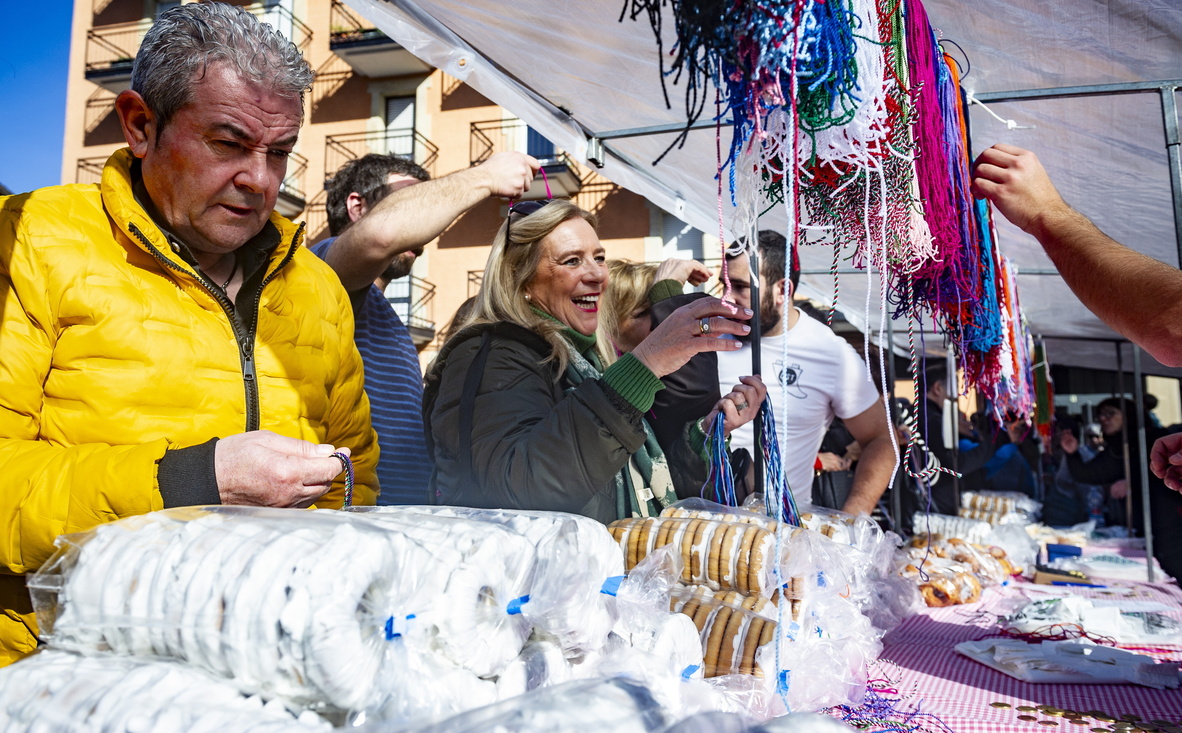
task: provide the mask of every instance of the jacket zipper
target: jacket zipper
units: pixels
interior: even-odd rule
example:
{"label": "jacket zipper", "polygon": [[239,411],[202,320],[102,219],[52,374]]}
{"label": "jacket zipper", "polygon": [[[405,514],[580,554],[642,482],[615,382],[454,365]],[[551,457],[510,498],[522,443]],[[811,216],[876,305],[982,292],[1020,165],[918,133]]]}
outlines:
{"label": "jacket zipper", "polygon": [[[232,302],[199,270],[194,269],[197,278],[223,309],[232,328],[239,351],[245,394],[247,432],[259,430],[260,418],[259,397],[253,353],[255,333],[247,330],[237,315]],[[266,277],[257,290],[254,301],[254,321],[257,327],[258,313],[263,289],[292,258],[304,230],[305,225],[301,223],[284,258],[272,273]],[[129,232],[139,240],[160,263],[177,272],[187,275],[193,274],[177,265],[157,249],[134,223],[129,223]]]}

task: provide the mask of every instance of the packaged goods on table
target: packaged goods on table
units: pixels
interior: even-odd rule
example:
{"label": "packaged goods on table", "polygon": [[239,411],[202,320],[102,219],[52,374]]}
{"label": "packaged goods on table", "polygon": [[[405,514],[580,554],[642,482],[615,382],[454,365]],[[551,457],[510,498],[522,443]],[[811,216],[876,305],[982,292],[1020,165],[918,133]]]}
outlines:
{"label": "packaged goods on table", "polygon": [[631,572],[662,552],[675,560],[680,588],[670,591],[671,607],[692,618],[698,630],[708,679],[718,675],[749,675],[763,681],[767,695],[781,695],[794,710],[808,710],[834,704],[860,701],[865,692],[866,668],[880,648],[877,634],[856,604],[855,597],[869,597],[867,582],[879,572],[870,556],[853,545],[856,524],[841,517],[831,523],[829,534],[798,527],[780,527],[766,516],[691,499],[666,509],[661,517],[618,520],[609,527]]}
{"label": "packaged goods on table", "polygon": [[961,517],[985,521],[992,525],[1007,523],[1026,524],[1036,521],[1040,516],[1042,507],[1041,503],[1020,492],[992,491],[962,491],[961,496],[961,504],[958,513]]}
{"label": "packaged goods on table", "polygon": [[452,517],[504,526],[518,533],[534,545],[537,562],[529,593],[529,602],[522,605],[521,614],[533,627],[551,635],[568,658],[576,658],[602,647],[616,618],[609,596],[600,592],[603,584],[624,574],[623,560],[611,536],[600,523],[586,517],[566,513],[436,506],[404,506],[400,507],[366,507],[353,510],[367,514],[425,514],[433,516]]}
{"label": "packaged goods on table", "polygon": [[343,514],[242,507],[178,508],[130,518],[57,539],[58,551],[28,582],[45,638],[52,647],[84,653],[108,653],[178,659],[232,681],[242,691],[283,698],[297,705],[327,704],[345,710],[372,705],[382,695],[378,685],[386,652],[380,629],[397,594],[391,587],[394,578],[414,579],[425,556],[410,551],[396,553],[381,532],[349,521]]}
{"label": "packaged goods on table", "polygon": [[108,733],[205,730],[248,731],[255,733],[328,733],[333,727],[314,713],[305,712],[297,718],[278,703],[265,703],[258,697],[246,697],[225,681],[178,662],[144,659],[85,656],[59,651],[43,651],[0,671],[0,731],[70,732],[85,729]]}
{"label": "packaged goods on table", "polygon": [[915,581],[927,606],[939,607],[977,602],[984,587],[1006,583],[1012,576],[1021,572],[1021,568],[1015,568],[1009,561],[1005,551],[1001,547],[977,545],[958,538],[947,539],[926,535],[918,535],[911,540],[907,548],[898,555],[899,576]]}

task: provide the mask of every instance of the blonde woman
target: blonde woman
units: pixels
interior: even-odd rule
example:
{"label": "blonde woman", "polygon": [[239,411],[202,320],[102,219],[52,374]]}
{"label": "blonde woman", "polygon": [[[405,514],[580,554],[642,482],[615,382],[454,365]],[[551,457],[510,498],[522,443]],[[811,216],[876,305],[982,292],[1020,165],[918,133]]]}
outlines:
{"label": "blonde woman", "polygon": [[[654,514],[675,498],[666,459],[643,418],[666,377],[697,353],[739,348],[736,341],[718,336],[748,333],[749,310],[736,310],[713,298],[700,299],[679,309],[624,356],[605,368],[595,349],[600,300],[609,280],[605,253],[595,231],[596,217],[566,200],[515,204],[494,241],[474,311],[465,326],[445,344],[427,373],[424,406],[429,448],[435,462],[431,496],[440,503],[485,507],[526,508],[575,512],[606,522],[622,517]],[[716,403],[709,417],[721,413],[729,430],[750,420],[766,390],[756,379]]]}

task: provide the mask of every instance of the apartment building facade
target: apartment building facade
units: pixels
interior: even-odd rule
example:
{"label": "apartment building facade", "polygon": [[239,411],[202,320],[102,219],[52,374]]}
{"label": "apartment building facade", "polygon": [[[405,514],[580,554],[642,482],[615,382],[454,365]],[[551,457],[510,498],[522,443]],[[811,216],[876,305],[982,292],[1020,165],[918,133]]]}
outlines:
{"label": "apartment building facade", "polygon": [[[674,255],[699,257],[717,251],[717,243],[566,155],[514,116],[467,85],[423,63],[339,0],[226,0],[242,6],[281,31],[299,47],[317,74],[306,100],[304,125],[277,204],[282,214],[307,224],[308,245],[328,237],[324,183],[342,164],[372,151],[410,157],[437,177],[476,164],[502,149],[528,152],[543,160],[554,196],[568,196],[600,217],[600,234],[610,257],[650,262]],[[143,35],[157,15],[179,4],[181,0],[75,0],[72,32],[61,182],[97,183],[107,156],[125,145],[113,103],[118,93],[129,87],[131,66]],[[410,277],[393,283],[385,294],[410,328],[425,365],[441,344],[440,335],[460,304],[478,289],[492,238],[506,214],[506,202],[489,200],[469,211],[426,248]],[[539,181],[527,196],[539,198],[545,195]]]}

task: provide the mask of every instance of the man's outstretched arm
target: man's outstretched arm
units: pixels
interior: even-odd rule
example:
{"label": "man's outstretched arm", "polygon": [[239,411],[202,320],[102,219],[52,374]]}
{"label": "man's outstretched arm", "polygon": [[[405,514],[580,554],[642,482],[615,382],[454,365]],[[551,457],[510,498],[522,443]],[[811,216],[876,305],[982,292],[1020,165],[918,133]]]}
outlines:
{"label": "man's outstretched arm", "polygon": [[443,177],[400,188],[384,198],[339,236],[328,251],[326,261],[337,273],[346,289],[351,293],[365,288],[378,278],[397,255],[423,246],[441,234],[453,221],[484,200],[491,197],[517,198],[529,188],[539,167],[537,159],[522,153],[503,152],[494,155],[480,165],[458,171]]}
{"label": "man's outstretched arm", "polygon": [[895,466],[895,455],[884,405],[881,398],[864,411],[853,417],[844,419],[847,430],[863,448],[856,467],[852,486],[842,510],[851,514],[871,514],[890,481]]}
{"label": "man's outstretched arm", "polygon": [[1122,245],[1101,232],[1091,221],[1065,203],[1034,153],[1011,145],[998,144],[984,151],[976,160],[972,188],[975,196],[988,198],[1008,220],[1037,239],[1079,300],[1109,326],[1147,350],[1157,361],[1169,366],[1182,366],[1182,271]]}

